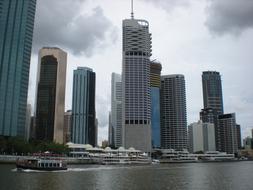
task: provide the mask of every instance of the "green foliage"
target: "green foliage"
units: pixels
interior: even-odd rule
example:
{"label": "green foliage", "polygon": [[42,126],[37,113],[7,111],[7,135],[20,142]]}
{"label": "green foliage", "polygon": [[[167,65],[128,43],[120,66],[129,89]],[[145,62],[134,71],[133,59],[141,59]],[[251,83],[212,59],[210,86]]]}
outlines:
{"label": "green foliage", "polygon": [[68,147],[65,145],[57,143],[51,142],[42,141],[36,140],[31,140],[28,142],[23,139],[19,137],[8,137],[10,138],[0,136],[0,154],[4,154],[2,153],[9,154],[16,154],[20,155],[25,154],[23,155],[29,154],[43,152],[49,151],[49,152],[57,154],[67,154],[68,152]]}

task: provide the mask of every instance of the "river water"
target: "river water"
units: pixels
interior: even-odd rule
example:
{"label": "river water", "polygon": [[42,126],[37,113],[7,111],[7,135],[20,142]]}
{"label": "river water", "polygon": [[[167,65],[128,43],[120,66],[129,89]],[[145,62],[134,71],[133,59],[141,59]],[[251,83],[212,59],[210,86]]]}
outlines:
{"label": "river water", "polygon": [[245,161],[241,162],[204,163],[167,164],[163,164],[143,166],[107,166],[85,165],[71,165],[67,171],[51,172],[36,172],[27,170],[21,172],[16,170],[14,165],[0,165],[0,190],[83,190],[89,189],[100,190],[154,190],[158,189],[167,190],[185,190],[253,190],[253,161]]}

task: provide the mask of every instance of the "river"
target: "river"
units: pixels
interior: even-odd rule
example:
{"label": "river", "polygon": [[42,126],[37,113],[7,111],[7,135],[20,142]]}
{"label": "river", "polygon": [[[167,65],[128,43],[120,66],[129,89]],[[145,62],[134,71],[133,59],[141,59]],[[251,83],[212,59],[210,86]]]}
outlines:
{"label": "river", "polygon": [[253,189],[253,161],[244,161],[242,162],[201,163],[169,164],[163,164],[143,166],[107,166],[85,165],[71,165],[67,171],[49,172],[39,172],[29,171],[21,172],[16,170],[14,165],[0,165],[0,189],[3,190],[82,190],[122,190],[154,190],[158,189],[165,190],[234,190],[249,190]]}

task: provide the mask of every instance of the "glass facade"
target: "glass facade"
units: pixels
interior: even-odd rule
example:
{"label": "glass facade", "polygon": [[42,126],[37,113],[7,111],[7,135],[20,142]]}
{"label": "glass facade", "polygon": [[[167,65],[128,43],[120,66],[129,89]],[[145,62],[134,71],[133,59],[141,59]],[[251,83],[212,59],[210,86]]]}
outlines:
{"label": "glass facade", "polygon": [[57,59],[53,56],[49,55],[51,56],[46,56],[41,59],[40,81],[38,85],[37,104],[37,114],[36,112],[37,117],[36,126],[37,130],[36,132],[37,136],[36,138],[40,140],[44,140],[53,141],[54,135],[54,122],[55,112],[56,92],[57,70]]}
{"label": "glass facade", "polygon": [[[202,74],[202,80],[203,98],[204,108],[201,112],[201,119],[205,122],[209,122],[214,123],[215,127],[216,151],[217,150],[221,150],[221,146],[222,140],[221,134],[222,128],[221,130],[218,124],[218,115],[223,114],[224,110],[223,109],[222,85],[220,73],[215,71],[204,71]],[[214,119],[209,119],[212,118]]]}
{"label": "glass facade", "polygon": [[36,0],[0,0],[0,135],[9,136],[24,136],[26,119],[27,96],[29,77],[30,61],[33,31],[35,11],[36,7]]}
{"label": "glass facade", "polygon": [[79,67],[78,69],[74,71],[73,87],[72,108],[72,142],[79,144],[90,144],[94,147],[96,144],[96,126],[95,120],[96,122],[95,107],[95,72],[88,68]]}
{"label": "glass facade", "polygon": [[213,71],[204,71],[202,75],[202,80],[203,96],[204,108],[212,108],[216,110],[218,114],[223,114],[223,103],[222,90],[221,77],[219,72]]}
{"label": "glass facade", "polygon": [[155,87],[151,87],[151,118],[152,124],[151,122],[152,130],[152,146],[157,148],[161,146],[161,141],[160,120],[160,88]]}

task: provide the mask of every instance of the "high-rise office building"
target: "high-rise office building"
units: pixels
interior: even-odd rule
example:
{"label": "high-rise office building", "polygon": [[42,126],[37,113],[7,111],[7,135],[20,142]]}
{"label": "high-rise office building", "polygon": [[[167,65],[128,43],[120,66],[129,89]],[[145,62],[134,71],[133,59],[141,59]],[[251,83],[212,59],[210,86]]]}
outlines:
{"label": "high-rise office building", "polygon": [[132,18],[123,20],[123,46],[122,87],[122,92],[123,96],[122,103],[122,116],[123,142],[123,146],[127,148],[132,147],[147,152],[151,152],[151,101],[150,78],[150,67],[151,45],[151,35],[149,32],[149,23],[144,20],[134,19],[133,15],[132,13]]}
{"label": "high-rise office building", "polygon": [[224,114],[223,113],[223,104],[222,89],[222,85],[220,73],[215,71],[204,71],[202,75],[202,83],[203,97],[204,109],[202,109],[200,114],[200,118],[203,122],[207,122],[214,123],[215,127],[215,128],[216,150],[220,150],[222,145],[221,144],[222,139],[221,138],[221,129],[219,128],[218,121],[218,115]]}
{"label": "high-rise office building", "polygon": [[36,138],[41,140],[54,141],[58,143],[63,143],[64,112],[65,110],[65,93],[66,77],[67,57],[67,53],[62,50],[58,48],[52,47],[43,47],[39,52],[38,78],[37,85],[36,124]]}
{"label": "high-rise office building", "polygon": [[73,81],[73,85],[72,108],[72,142],[79,144],[89,144],[95,147],[96,143],[96,123],[95,100],[95,88],[96,76],[95,72],[91,69],[86,67],[78,67],[74,72]]}
{"label": "high-rise office building", "polygon": [[113,142],[115,147],[119,147],[122,146],[122,86],[121,75],[114,73],[112,73],[111,86],[111,132],[111,138],[113,138],[111,141]]}
{"label": "high-rise office building", "polygon": [[25,136],[26,113],[27,103],[27,98],[29,78],[30,62],[33,33],[34,20],[36,5],[36,0],[28,0],[24,1],[16,0],[1,0],[0,3],[0,135],[7,136]]}
{"label": "high-rise office building", "polygon": [[65,112],[64,117],[64,121],[63,136],[63,143],[65,144],[71,141],[71,134],[72,118],[72,112],[71,110],[67,110],[69,111]]}
{"label": "high-rise office building", "polygon": [[161,93],[160,97],[161,97],[160,101],[161,109],[161,148],[182,150],[187,148],[187,124],[186,101],[185,80],[183,75],[167,75],[161,77]]}
{"label": "high-rise office building", "polygon": [[236,124],[236,130],[237,134],[235,135],[237,135],[237,139],[238,149],[241,149],[242,147],[242,145],[241,140],[242,142],[241,137],[241,126],[238,124]]}
{"label": "high-rise office building", "polygon": [[217,111],[218,114],[223,114],[223,103],[222,90],[221,77],[219,72],[213,71],[204,71],[202,75],[202,82],[203,94],[204,108],[212,108]]}
{"label": "high-rise office building", "polygon": [[150,64],[150,74],[151,94],[151,119],[152,139],[152,147],[156,148],[160,148],[161,146],[161,138],[160,119],[160,99],[161,77],[161,73],[162,67],[160,63],[153,61]]}
{"label": "high-rise office building", "polygon": [[220,141],[221,143],[219,148],[218,151],[230,153],[237,153],[238,151],[237,132],[236,126],[236,122],[235,113],[232,113],[228,114],[218,115],[218,123],[220,131]]}

